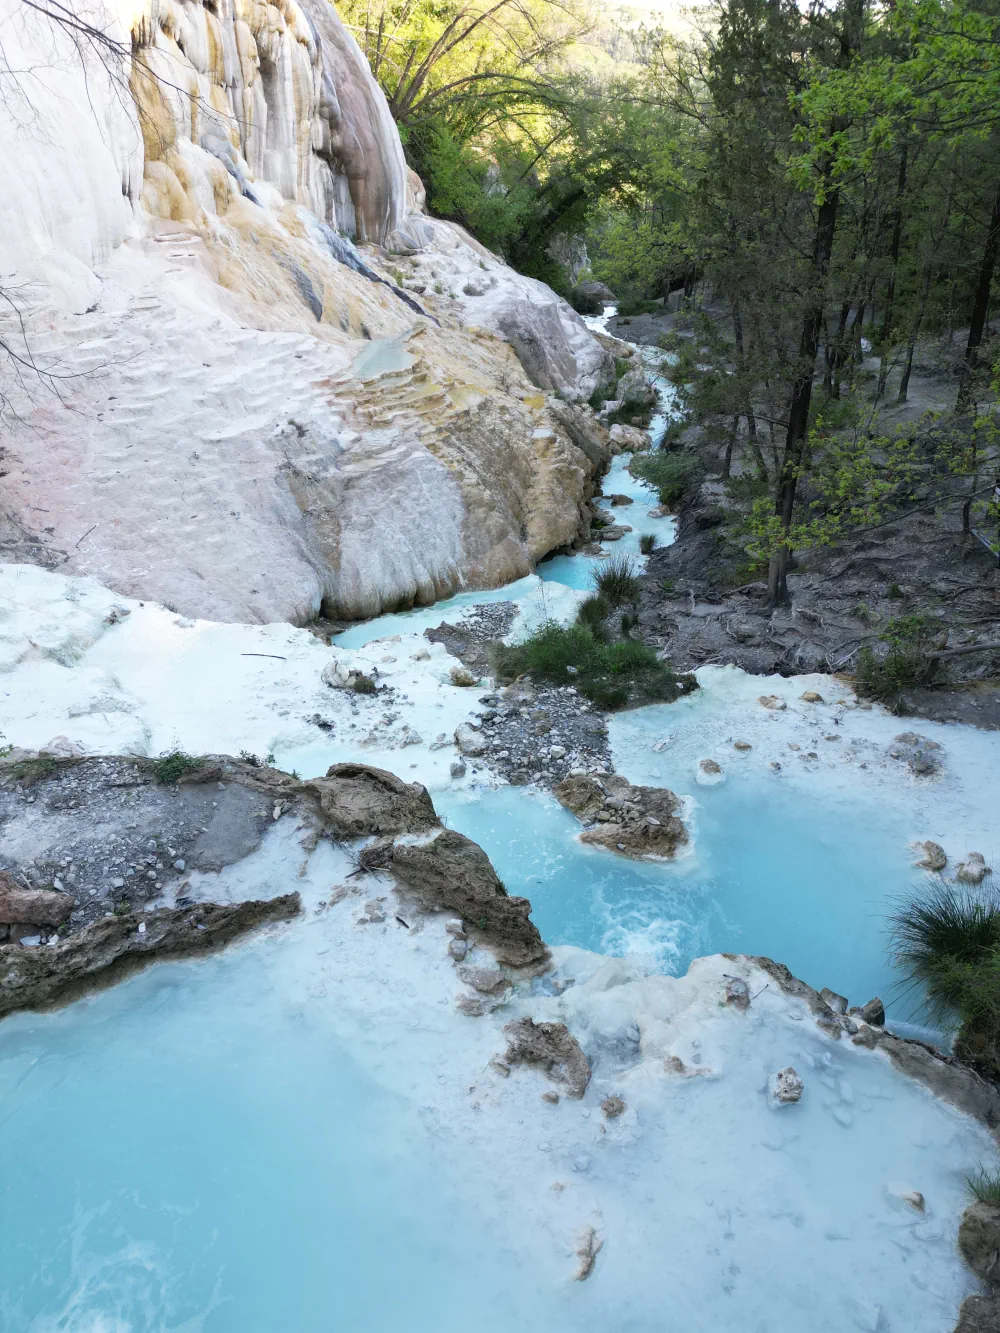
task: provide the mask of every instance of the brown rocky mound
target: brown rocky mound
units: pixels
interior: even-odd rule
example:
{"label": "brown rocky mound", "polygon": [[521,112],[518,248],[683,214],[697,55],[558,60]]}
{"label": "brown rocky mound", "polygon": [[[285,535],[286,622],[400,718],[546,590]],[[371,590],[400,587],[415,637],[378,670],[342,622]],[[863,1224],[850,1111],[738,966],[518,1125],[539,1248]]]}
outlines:
{"label": "brown rocky mound", "polygon": [[555,797],[587,826],[580,836],[582,842],[598,845],[629,857],[674,857],[678,847],[687,842],[688,836],[682,820],[677,815],[681,802],[674,793],[665,788],[634,786],[617,774],[598,777],[581,775],[568,777],[553,788]]}
{"label": "brown rocky mound", "polygon": [[508,1065],[523,1063],[538,1066],[554,1081],[564,1086],[567,1097],[582,1098],[589,1083],[591,1072],[590,1064],[580,1045],[563,1023],[535,1023],[532,1018],[528,1017],[507,1024],[503,1029],[508,1041],[505,1060]]}
{"label": "brown rocky mound", "polygon": [[430,840],[420,843],[397,841],[392,848],[391,868],[396,878],[419,898],[424,906],[449,909],[460,914],[470,932],[487,944],[501,963],[517,967],[540,963],[547,958],[548,952],[535,925],[530,919],[531,904],[527,899],[508,895],[486,854],[475,842],[452,830],[444,829]]}

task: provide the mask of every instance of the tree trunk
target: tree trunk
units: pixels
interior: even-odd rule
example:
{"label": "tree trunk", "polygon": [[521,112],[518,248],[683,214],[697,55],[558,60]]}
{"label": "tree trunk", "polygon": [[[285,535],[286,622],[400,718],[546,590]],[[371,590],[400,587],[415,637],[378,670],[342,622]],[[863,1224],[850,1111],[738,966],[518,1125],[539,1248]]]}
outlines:
{"label": "tree trunk", "polygon": [[987,316],[992,281],[1000,244],[1000,186],[998,186],[993,204],[991,218],[982,254],[965,355],[961,372],[955,411],[961,412],[968,409],[972,397],[973,379]]}
{"label": "tree trunk", "polygon": [[775,511],[781,521],[782,541],[770,558],[768,584],[768,608],[790,603],[787,585],[789,550],[787,539],[792,521],[797,484],[805,445],[819,337],[823,321],[826,280],[833,245],[839,201],[839,188],[830,188],[832,170],[828,164],[824,173],[829,191],[818,210],[812,264],[815,286],[814,302],[805,314],[801,333],[797,375],[791,391],[784,450],[776,499]]}
{"label": "tree trunk", "polygon": [[752,393],[747,376],[747,367],[741,311],[738,302],[733,303],[733,323],[738,362],[738,370],[742,379],[747,385],[744,397],[743,411],[747,424],[748,442],[758,467],[760,476],[765,479],[768,474],[765,460],[757,440],[757,425],[752,398]]}
{"label": "tree trunk", "polygon": [[737,437],[740,418],[738,414],[733,416],[731,428],[726,447],[724,458],[722,474],[724,478],[729,478],[731,474],[733,452]]}
{"label": "tree trunk", "polygon": [[913,360],[915,345],[922,322],[929,293],[931,278],[931,264],[929,260],[925,264],[923,275],[919,308],[909,337],[906,358],[897,396],[897,405],[906,401]]}
{"label": "tree trunk", "polygon": [[[832,160],[827,156],[821,169],[822,199],[817,215],[812,258],[812,298],[803,318],[797,370],[790,397],[784,448],[774,510],[780,521],[781,541],[771,556],[769,567],[767,605],[770,610],[790,602],[787,584],[787,573],[790,553],[788,539],[793,516],[797,484],[802,467],[819,339],[825,315],[827,282],[840,199],[839,186],[834,183]],[[860,44],[865,0],[845,0],[838,64],[846,70]],[[829,127],[835,133],[846,129],[846,121],[836,116]]]}
{"label": "tree trunk", "polygon": [[876,392],[876,403],[884,393],[889,372],[893,333],[894,302],[899,255],[901,244],[903,210],[902,205],[906,187],[907,169],[907,149],[904,145],[901,151],[900,163],[895,200],[889,257],[890,266],[886,289],[882,325],[879,375]]}
{"label": "tree trunk", "polygon": [[867,307],[866,300],[863,298],[856,312],[851,329],[851,361],[855,364],[860,364],[864,358],[864,353],[862,343],[863,339],[864,319]]}
{"label": "tree trunk", "polygon": [[824,390],[827,397],[839,399],[840,383],[840,369],[843,362],[847,326],[851,305],[850,298],[842,303],[838,323],[837,333],[832,342],[827,338],[824,351],[825,361]]}

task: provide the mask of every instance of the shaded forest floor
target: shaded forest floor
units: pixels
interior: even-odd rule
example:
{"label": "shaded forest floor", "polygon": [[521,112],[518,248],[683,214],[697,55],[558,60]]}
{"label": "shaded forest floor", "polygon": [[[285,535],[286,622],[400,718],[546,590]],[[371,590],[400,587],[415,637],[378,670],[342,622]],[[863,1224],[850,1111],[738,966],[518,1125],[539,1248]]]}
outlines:
{"label": "shaded forest floor", "polygon": [[[732,664],[756,673],[795,674],[816,671],[853,675],[863,650],[885,653],[885,633],[902,620],[918,616],[926,623],[923,647],[947,655],[936,660],[932,681],[919,688],[904,688],[894,701],[898,712],[1000,728],[1000,650],[955,654],[954,649],[1000,640],[1000,571],[997,560],[963,526],[963,504],[970,485],[965,478],[928,474],[926,487],[910,495],[906,506],[875,527],[858,530],[841,543],[799,553],[788,581],[793,605],[767,613],[765,568],[752,566],[730,531],[736,508],[723,480],[719,446],[706,445],[698,429],[688,429],[680,447],[698,458],[704,478],[680,504],[677,544],[654,552],[644,576],[639,619],[641,637],[662,649],[677,671],[708,664]],[[917,421],[927,410],[948,411],[954,402],[955,382],[948,346],[930,344],[918,350],[906,404],[892,404],[898,372],[889,381],[889,405],[881,415],[882,430]],[[637,316],[618,336],[656,339],[676,317]]]}

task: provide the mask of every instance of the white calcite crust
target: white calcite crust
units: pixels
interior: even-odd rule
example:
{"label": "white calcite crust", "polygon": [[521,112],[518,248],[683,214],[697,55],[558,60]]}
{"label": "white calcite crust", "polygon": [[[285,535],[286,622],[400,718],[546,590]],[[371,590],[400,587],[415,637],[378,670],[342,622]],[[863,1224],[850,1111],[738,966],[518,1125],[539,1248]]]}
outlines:
{"label": "white calcite crust", "polygon": [[[586,400],[608,356],[564,301],[490,258],[491,279],[522,325],[540,328],[561,373],[540,388],[523,340],[489,319],[472,328],[461,305],[431,290],[418,299],[400,290],[390,251],[438,242],[435,226],[412,214],[424,242],[404,231],[415,203],[392,115],[356,44],[327,0],[208,4],[167,0],[78,8],[114,45],[80,43],[36,7],[0,0],[4,56],[13,84],[0,109],[0,271],[3,283],[0,336],[22,361],[0,356],[7,476],[6,549],[19,557],[97,577],[119,591],[218,619],[303,622],[320,611],[350,619],[436,599],[466,587],[493,587],[530,572],[538,558],[576,539],[595,467],[549,409],[545,389]],[[449,231],[449,262],[479,272],[479,251],[471,239]]]}

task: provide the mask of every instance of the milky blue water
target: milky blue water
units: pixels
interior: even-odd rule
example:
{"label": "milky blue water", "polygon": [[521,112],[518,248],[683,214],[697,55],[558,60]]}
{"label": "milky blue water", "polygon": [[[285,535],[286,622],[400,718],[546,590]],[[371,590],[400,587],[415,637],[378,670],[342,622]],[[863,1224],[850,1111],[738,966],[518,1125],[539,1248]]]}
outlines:
{"label": "milky blue water", "polygon": [[377,1082],[323,1019],[321,999],[296,1005],[273,979],[294,939],[255,943],[217,958],[154,968],[119,987],[54,1015],[10,1017],[0,1027],[0,1110],[5,1156],[0,1192],[0,1328],[11,1333],[459,1333],[476,1307],[476,1327],[500,1333],[546,1317],[547,1299],[530,1275],[511,1285],[505,1266],[511,1259],[469,1212],[448,1169],[450,1146],[425,1131],[409,1105]]}
{"label": "milky blue water", "polygon": [[[671,974],[683,974],[693,958],[717,952],[741,952],[772,956],[817,988],[828,985],[860,1004],[875,994],[893,997],[897,978],[888,963],[883,921],[891,900],[918,881],[881,825],[877,809],[853,820],[847,837],[841,812],[813,810],[803,819],[802,800],[788,793],[724,785],[700,790],[696,826],[696,854],[673,863],[641,863],[578,843],[579,822],[549,797],[537,797],[520,788],[504,788],[481,801],[443,792],[434,799],[451,826],[476,840],[487,850],[508,890],[529,897],[542,936],[551,944],[572,944],[607,953],[638,955]],[[895,1004],[897,1017],[911,1016],[906,1002]]]}

